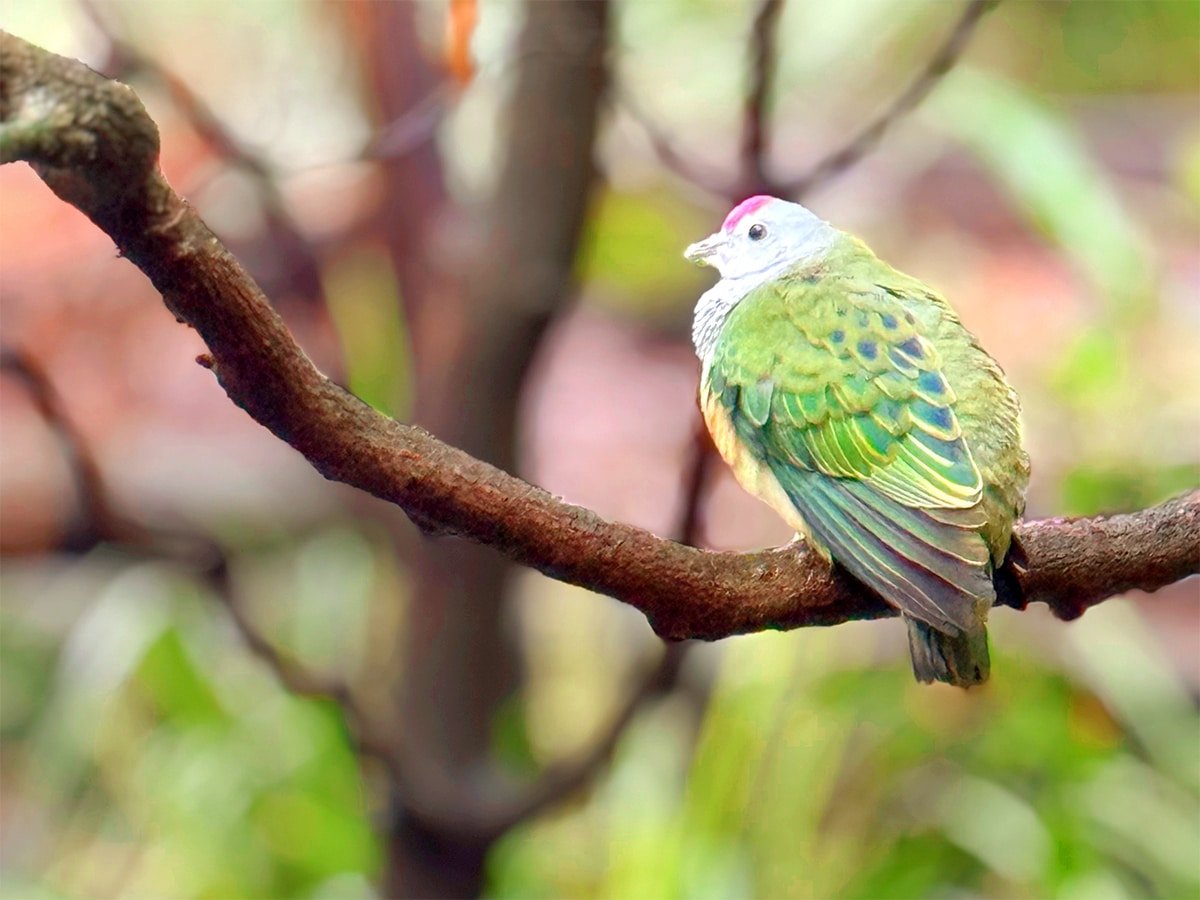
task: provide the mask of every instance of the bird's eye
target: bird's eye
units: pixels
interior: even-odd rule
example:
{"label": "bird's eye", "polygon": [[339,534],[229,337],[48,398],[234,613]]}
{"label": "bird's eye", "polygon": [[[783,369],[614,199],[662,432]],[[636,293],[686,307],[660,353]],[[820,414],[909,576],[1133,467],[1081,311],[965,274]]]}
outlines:
{"label": "bird's eye", "polygon": [[749,238],[753,241],[760,241],[766,236],[767,230],[765,226],[759,223],[755,223],[749,228],[747,233]]}

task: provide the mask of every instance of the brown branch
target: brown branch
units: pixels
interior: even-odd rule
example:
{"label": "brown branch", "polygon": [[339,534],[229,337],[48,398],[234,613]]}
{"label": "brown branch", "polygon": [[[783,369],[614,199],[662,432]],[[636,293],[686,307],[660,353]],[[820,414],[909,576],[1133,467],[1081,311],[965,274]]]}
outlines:
{"label": "brown branch", "polygon": [[23,382],[29,391],[36,409],[61,444],[74,484],[80,507],[79,519],[70,528],[62,544],[62,549],[84,551],[93,547],[108,535],[118,534],[124,539],[144,538],[144,531],[133,523],[125,521],[114,511],[99,464],[82,434],[67,413],[61,397],[40,364],[28,354],[15,348],[0,347],[0,369]]}
{"label": "brown branch", "polygon": [[626,88],[619,84],[614,86],[614,95],[621,108],[643,133],[660,165],[672,173],[682,181],[704,193],[716,197],[725,198],[730,192],[726,176],[693,160],[675,146],[673,139],[662,130],[652,117]]}
{"label": "brown branch", "polygon": [[448,105],[454,95],[452,84],[441,82],[428,90],[426,94],[377,130],[356,157],[361,160],[389,161],[403,158],[430,140],[444,117]]}
{"label": "brown branch", "polygon": [[922,102],[959,60],[976,28],[986,12],[998,4],[999,0],[969,0],[958,21],[946,39],[906,89],[880,114],[839,149],[824,157],[807,173],[799,178],[775,185],[779,196],[801,197],[819,185],[832,179],[852,166],[875,148],[888,129]]}
{"label": "brown branch", "polygon": [[776,69],[775,50],[778,25],[783,8],[783,0],[762,0],[754,20],[751,33],[751,76],[749,89],[744,107],[741,149],[741,171],[743,184],[738,193],[739,197],[773,190],[765,165],[768,148],[767,109]]}
{"label": "brown branch", "polygon": [[323,309],[325,302],[320,263],[314,247],[290,211],[277,182],[277,171],[263,155],[248,147],[231,132],[225,123],[191,87],[168,67],[123,37],[120,28],[110,19],[111,10],[101,10],[93,0],[79,0],[81,9],[107,43],[107,59],[103,67],[106,74],[115,79],[122,79],[144,74],[162,85],[180,113],[200,138],[221,158],[246,174],[257,195],[268,235],[277,251],[286,284],[305,301]]}
{"label": "brown branch", "polygon": [[765,107],[774,72],[774,39],[783,0],[762,0],[751,31],[751,84],[744,110],[739,177],[731,179],[707,172],[676,147],[673,141],[646,115],[627,92],[617,92],[625,110],[644,132],[661,164],[684,181],[710,195],[736,201],[753,192],[800,198],[853,166],[876,147],[887,131],[900,119],[916,108],[959,61],[980,21],[1001,0],[969,0],[953,29],[907,88],[874,119],[839,148],[826,156],[800,177],[780,180],[769,176],[765,168],[767,144]]}
{"label": "brown branch", "polygon": [[1200,572],[1200,490],[1194,490],[1159,505],[1141,511],[1104,517],[1050,519],[1020,523],[1016,531],[1018,543],[1009,559],[1023,602],[1047,603],[1056,616],[1065,620],[1075,619],[1091,607],[1117,594],[1136,589],[1151,591]]}
{"label": "brown branch", "polygon": [[111,502],[108,487],[90,446],[74,425],[46,372],[29,355],[11,348],[0,348],[0,369],[25,382],[36,408],[63,444],[82,505],[81,521],[62,549],[81,553],[102,542],[119,545],[198,570],[219,598],[250,651],[266,664],[288,690],[302,696],[330,699],[342,707],[351,735],[351,742],[359,754],[379,760],[398,784],[404,778],[399,765],[403,755],[397,738],[384,733],[371,716],[367,715],[343,681],[315,674],[276,648],[258,629],[238,603],[226,553],[212,540],[195,536],[153,535],[115,510]]}
{"label": "brown branch", "polygon": [[[633,527],[604,520],[440,442],[426,432],[384,417],[324,377],[302,352],[258,288],[193,211],[168,186],[156,168],[157,131],[131,90],[4,33],[0,38],[0,161],[28,160],[56,194],[84,211],[154,283],[171,312],[197,330],[212,352],[205,360],[231,398],[258,422],[302,453],[319,472],[396,504],[426,530],[456,534],[487,545],[550,576],[612,596],[641,610],[664,638],[714,638],[766,629],[821,625],[893,614],[889,607],[799,545],[754,553],[713,553],[686,547]],[[1016,530],[1025,558],[1014,579],[1024,598],[1045,602],[1065,617],[1129,588],[1154,590],[1200,570],[1200,490],[1153,508],[1110,518],[1022,523]]]}
{"label": "brown branch", "polygon": [[[582,788],[592,780],[609,760],[619,741],[639,711],[652,701],[674,690],[691,644],[681,641],[665,644],[656,662],[643,672],[607,724],[594,739],[589,747],[575,758],[549,767],[530,788],[491,815],[486,825],[498,835]],[[683,475],[683,503],[677,535],[678,542],[689,547],[698,544],[702,524],[701,511],[707,477],[716,450],[702,421],[698,421],[690,447],[690,456]]]}

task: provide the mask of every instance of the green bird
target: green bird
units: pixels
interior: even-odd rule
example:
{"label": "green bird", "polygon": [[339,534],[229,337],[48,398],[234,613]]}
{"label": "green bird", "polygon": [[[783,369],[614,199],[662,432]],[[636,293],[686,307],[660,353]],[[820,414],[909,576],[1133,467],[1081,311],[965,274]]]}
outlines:
{"label": "green bird", "polygon": [[717,233],[686,248],[687,259],[717,268],[722,279],[702,295],[694,311],[693,340],[701,362],[700,405],[717,448],[745,489],[766,502],[815,548],[900,611],[907,624],[914,674],[921,682],[941,681],[965,687],[984,682],[990,673],[985,621],[996,596],[992,575],[1008,551],[1013,523],[1022,514],[1030,464],[1021,444],[1018,397],[1001,370],[936,291],[883,263],[862,241],[833,227],[799,204],[757,195],[734,207]]}

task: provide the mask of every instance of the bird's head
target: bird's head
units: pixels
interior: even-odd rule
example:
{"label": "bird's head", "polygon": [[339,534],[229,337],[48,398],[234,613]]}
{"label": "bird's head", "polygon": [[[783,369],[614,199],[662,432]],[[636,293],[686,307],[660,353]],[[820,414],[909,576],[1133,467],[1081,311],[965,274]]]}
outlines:
{"label": "bird's head", "polygon": [[799,204],[764,195],[747,198],[732,209],[726,217],[721,229],[708,237],[689,246],[684,253],[685,258],[700,265],[713,266],[725,279],[739,279],[755,276],[759,278],[770,276],[776,271],[817,255],[827,250],[837,232],[830,225]]}

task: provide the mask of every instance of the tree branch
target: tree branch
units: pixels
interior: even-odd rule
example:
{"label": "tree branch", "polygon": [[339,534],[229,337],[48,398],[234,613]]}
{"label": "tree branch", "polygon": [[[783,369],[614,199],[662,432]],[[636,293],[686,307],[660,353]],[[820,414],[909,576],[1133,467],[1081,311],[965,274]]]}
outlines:
{"label": "tree branch", "polygon": [[119,533],[124,539],[143,538],[145,533],[136,526],[121,519],[114,511],[98,462],[80,431],[66,412],[61,397],[41,365],[27,353],[12,347],[0,346],[0,370],[21,381],[27,388],[35,407],[45,423],[55,434],[61,445],[71,473],[80,509],[78,519],[70,525],[61,544],[61,549],[82,551],[94,547],[104,536]]}
{"label": "tree branch", "polygon": [[768,149],[767,110],[776,68],[775,52],[777,28],[783,9],[783,0],[762,0],[753,23],[751,37],[751,76],[749,89],[744,107],[741,149],[741,164],[743,187],[738,193],[742,196],[770,190],[771,181],[767,175],[765,163]]}
{"label": "tree branch", "polygon": [[162,85],[181,114],[200,138],[223,160],[244,172],[255,189],[267,232],[278,252],[279,266],[283,273],[282,282],[305,302],[324,309],[325,299],[318,257],[315,249],[290,211],[277,182],[277,173],[266,157],[243,144],[204,100],[172,70],[123,37],[122,30],[110,20],[111,10],[102,11],[93,0],[80,0],[80,8],[107,43],[107,59],[102,69],[112,78],[123,78],[144,74]]}
{"label": "tree branch", "polygon": [[958,21],[943,43],[910,84],[889,106],[844,145],[821,160],[806,174],[793,180],[781,183],[776,186],[780,196],[802,197],[818,185],[826,182],[852,166],[876,147],[885,133],[894,123],[917,107],[956,64],[985,13],[998,4],[1000,0],[969,0]]}
{"label": "tree branch", "polygon": [[263,634],[244,609],[239,599],[226,554],[214,544],[207,550],[212,562],[202,570],[205,579],[220,601],[248,650],[271,670],[284,688],[295,695],[312,699],[326,699],[340,706],[350,737],[350,743],[359,756],[376,759],[387,772],[393,783],[407,790],[411,787],[404,767],[405,749],[399,735],[387,728],[385,717],[368,714],[346,682],[339,678],[320,674],[307,668],[278,647]]}
{"label": "tree branch", "polygon": [[981,19],[999,0],[969,0],[951,32],[907,88],[873,120],[838,149],[825,156],[804,175],[789,179],[771,178],[765,169],[767,137],[765,108],[775,69],[775,34],[782,8],[782,0],[762,0],[751,29],[751,82],[744,107],[739,176],[729,179],[706,173],[674,145],[673,141],[637,106],[628,92],[617,92],[624,108],[644,131],[660,163],[684,181],[710,195],[736,200],[757,192],[798,199],[849,168],[874,149],[890,127],[917,107],[958,62]]}
{"label": "tree branch", "polygon": [[[455,534],[488,545],[552,577],[614,597],[640,609],[664,638],[713,638],[765,629],[820,625],[893,614],[892,609],[800,545],[754,553],[714,553],[686,547],[625,524],[610,523],[436,440],[428,433],[380,415],[323,376],[304,355],[256,285],[187,204],[172,191],[157,169],[158,132],[131,90],[102,78],[78,62],[58,57],[7,34],[0,34],[0,161],[28,160],[56,194],[88,215],[154,283],[171,312],[197,330],[212,354],[201,358],[230,397],[253,418],[303,454],[320,473],[397,504],[425,530]],[[1023,523],[1016,529],[1023,556],[1012,577],[1023,598],[1047,603],[1066,618],[1130,587],[1153,590],[1200,570],[1200,490],[1139,513],[1103,518]]]}
{"label": "tree branch", "polygon": [[60,549],[82,553],[105,541],[195,570],[216,594],[251,653],[267,665],[288,691],[305,697],[328,699],[340,705],[357,754],[379,760],[396,784],[408,784],[401,767],[404,755],[399,737],[386,732],[380,720],[368,715],[344,681],[312,672],[280,650],[262,634],[239,603],[228,556],[216,542],[203,536],[152,534],[114,509],[105,479],[88,443],[72,422],[59,395],[42,367],[28,355],[10,347],[0,347],[0,369],[25,383],[37,409],[49,427],[56,432],[64,448],[80,500],[82,514]]}

